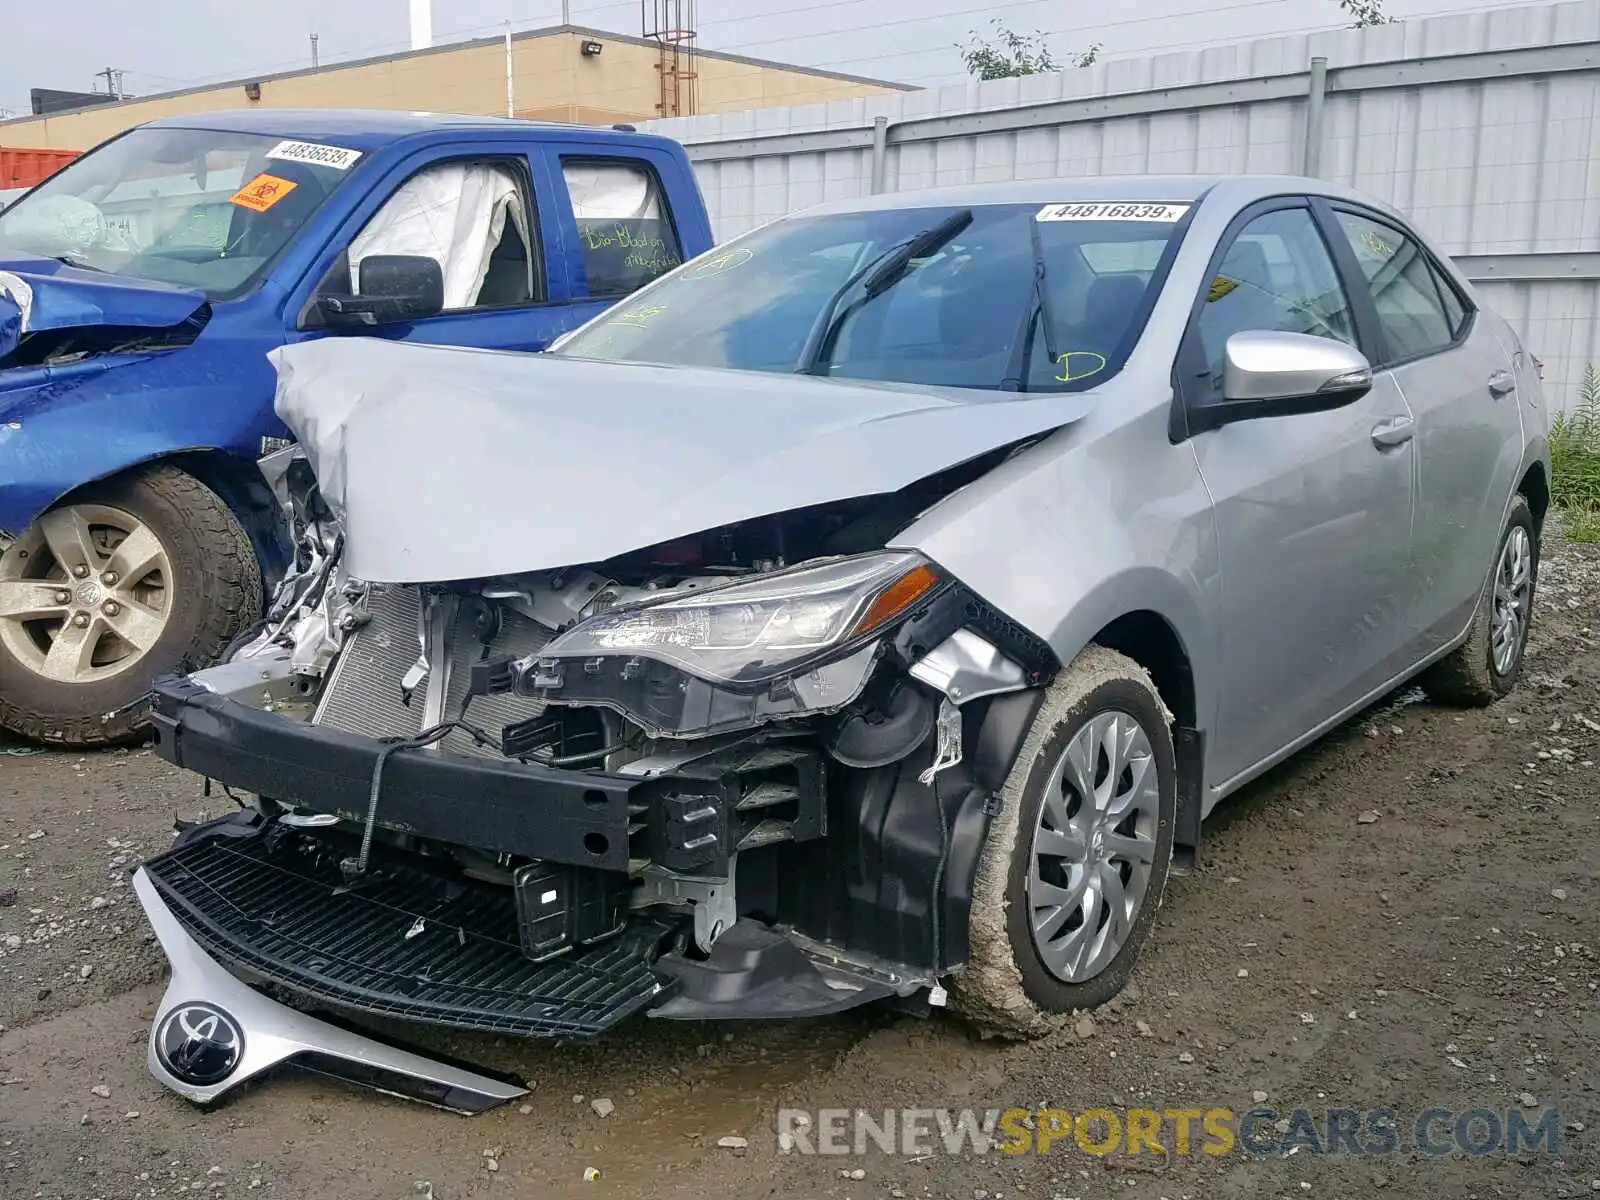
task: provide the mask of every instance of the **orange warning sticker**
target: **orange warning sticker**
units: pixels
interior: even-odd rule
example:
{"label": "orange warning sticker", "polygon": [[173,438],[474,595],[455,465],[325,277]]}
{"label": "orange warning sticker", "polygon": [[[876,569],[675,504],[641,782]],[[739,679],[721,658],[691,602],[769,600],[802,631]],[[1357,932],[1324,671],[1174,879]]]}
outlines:
{"label": "orange warning sticker", "polygon": [[298,186],[296,182],[263,172],[251,180],[230,198],[230,203],[259,212],[267,211]]}

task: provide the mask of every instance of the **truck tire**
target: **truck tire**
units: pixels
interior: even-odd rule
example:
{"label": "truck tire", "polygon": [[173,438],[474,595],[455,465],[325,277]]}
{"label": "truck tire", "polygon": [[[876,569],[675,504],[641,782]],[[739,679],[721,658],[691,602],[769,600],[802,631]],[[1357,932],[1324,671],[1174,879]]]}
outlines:
{"label": "truck tire", "polygon": [[1485,707],[1513,691],[1519,676],[1531,623],[1539,556],[1538,532],[1526,499],[1520,494],[1514,496],[1485,587],[1466,642],[1423,672],[1417,681],[1431,700],[1438,703],[1463,707]]}
{"label": "truck tire", "polygon": [[240,630],[260,615],[263,596],[260,568],[248,535],[222,499],[194,477],[172,466],[155,465],[81,489],[43,515],[0,556],[0,728],[46,744],[85,748],[127,741],[141,732],[147,723],[149,685],[156,675],[208,666]]}
{"label": "truck tire", "polygon": [[1071,1013],[1105,1004],[1123,988],[1153,924],[1170,869],[1176,807],[1176,767],[1169,713],[1147,672],[1130,658],[1102,647],[1090,646],[1051,685],[1001,793],[1001,811],[993,818],[981,853],[969,919],[969,963],[950,988],[953,1006],[985,1032],[1015,1037],[1041,1036],[1060,1026]]}

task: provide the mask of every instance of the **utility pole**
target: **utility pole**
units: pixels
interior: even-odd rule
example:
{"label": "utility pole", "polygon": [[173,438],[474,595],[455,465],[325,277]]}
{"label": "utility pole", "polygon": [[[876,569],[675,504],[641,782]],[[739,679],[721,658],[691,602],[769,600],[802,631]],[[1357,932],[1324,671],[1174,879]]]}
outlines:
{"label": "utility pole", "polygon": [[318,40],[319,34],[310,32],[309,37],[312,69],[315,70],[319,67],[318,52]]}
{"label": "utility pole", "polygon": [[506,117],[515,118],[514,75],[513,44],[511,21],[507,20],[505,24],[504,47],[506,104]]}
{"label": "utility pole", "polygon": [[96,78],[104,77],[107,82],[107,94],[117,100],[122,99],[122,80],[125,73],[124,70],[108,67],[96,73]]}
{"label": "utility pole", "polygon": [[571,25],[571,19],[570,0],[562,0],[562,5],[561,9],[563,25]]}

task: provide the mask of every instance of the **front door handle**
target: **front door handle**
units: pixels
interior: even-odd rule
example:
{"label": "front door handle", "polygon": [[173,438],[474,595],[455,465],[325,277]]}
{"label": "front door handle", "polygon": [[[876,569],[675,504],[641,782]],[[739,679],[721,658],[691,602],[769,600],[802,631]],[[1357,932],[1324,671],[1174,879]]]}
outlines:
{"label": "front door handle", "polygon": [[1492,395],[1497,398],[1505,395],[1516,389],[1516,383],[1515,376],[1509,369],[1500,369],[1491,374],[1488,380],[1488,387]]}
{"label": "front door handle", "polygon": [[1414,425],[1411,416],[1400,415],[1385,419],[1374,426],[1371,431],[1372,442],[1379,450],[1386,450],[1398,447],[1410,441],[1414,435]]}

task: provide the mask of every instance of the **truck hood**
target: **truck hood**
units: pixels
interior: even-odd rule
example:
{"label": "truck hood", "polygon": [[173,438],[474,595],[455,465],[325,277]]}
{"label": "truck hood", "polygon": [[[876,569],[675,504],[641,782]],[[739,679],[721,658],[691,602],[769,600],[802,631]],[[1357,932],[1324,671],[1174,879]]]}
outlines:
{"label": "truck hood", "polygon": [[97,273],[46,260],[33,259],[15,260],[0,259],[0,361],[14,350],[25,335],[41,331],[94,326],[161,329],[176,326],[195,313],[208,300],[202,292],[147,281]]}
{"label": "truck hood", "polygon": [[1005,445],[1077,421],[1097,403],[1095,393],[1018,396],[845,383],[790,375],[631,364],[334,337],[274,349],[268,353],[279,375],[275,409],[303,446],[325,501],[346,531],[345,566],[357,578],[390,583],[447,582],[591,563],[734,522],[896,489]]}

